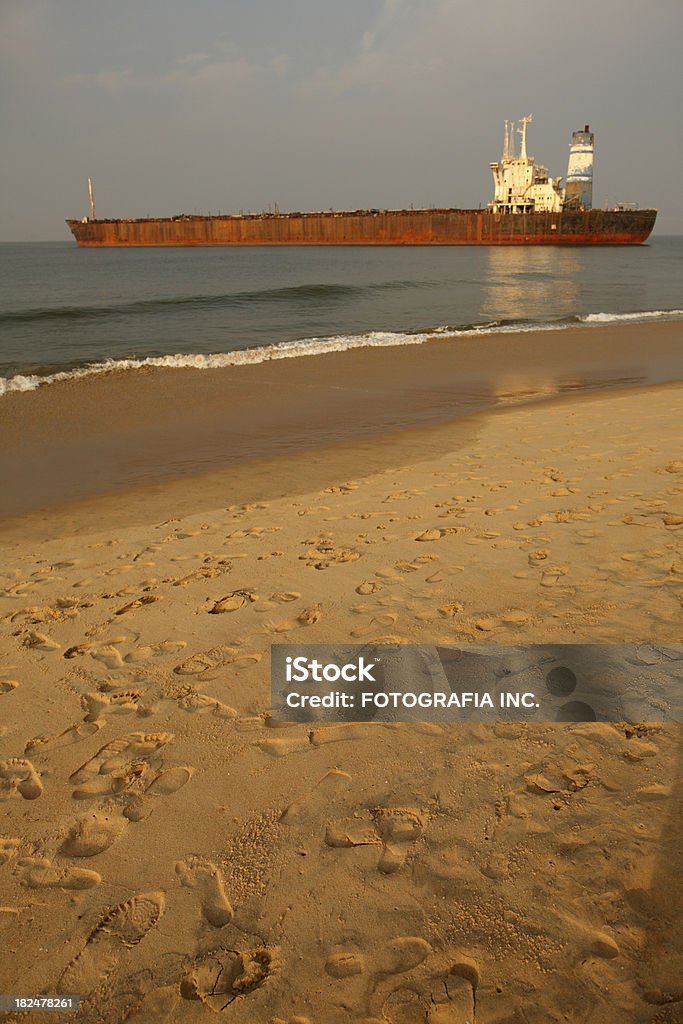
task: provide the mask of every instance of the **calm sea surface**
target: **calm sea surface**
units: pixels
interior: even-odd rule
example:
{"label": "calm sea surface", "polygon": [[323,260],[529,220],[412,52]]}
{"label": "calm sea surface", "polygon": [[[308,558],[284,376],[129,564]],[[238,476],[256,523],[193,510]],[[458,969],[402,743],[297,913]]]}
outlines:
{"label": "calm sea surface", "polygon": [[616,248],[358,248],[78,249],[73,242],[0,244],[0,391],[33,389],[56,374],[131,367],[148,360],[171,366],[216,366],[360,346],[416,343],[435,332],[455,336],[476,331],[484,345],[488,334],[545,326],[562,326],[682,317],[683,237],[654,237],[648,246]]}

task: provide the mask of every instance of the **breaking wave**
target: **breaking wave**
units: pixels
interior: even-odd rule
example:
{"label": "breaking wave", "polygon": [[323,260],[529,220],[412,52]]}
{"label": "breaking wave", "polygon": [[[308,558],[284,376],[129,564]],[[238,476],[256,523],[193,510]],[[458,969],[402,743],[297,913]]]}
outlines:
{"label": "breaking wave", "polygon": [[603,324],[627,321],[635,321],[644,322],[656,319],[676,319],[683,316],[683,310],[679,309],[672,310],[658,310],[641,312],[621,313],[604,313],[604,312],[589,314],[578,318],[580,322],[591,324]]}
{"label": "breaking wave", "polygon": [[371,331],[363,334],[318,337],[214,354],[183,353],[135,358],[108,359],[78,367],[54,372],[19,374],[9,378],[0,378],[0,394],[31,391],[43,385],[108,373],[149,368],[166,368],[217,369],[232,366],[251,365],[274,360],[318,355],[369,347],[386,347],[423,344],[431,339],[463,338],[504,334],[563,330],[573,326],[582,325],[587,327],[627,321],[646,322],[657,319],[677,319],[683,317],[683,310],[673,309],[618,314],[602,312],[570,317],[550,322],[516,321],[496,321],[452,327],[447,325],[416,332]]}

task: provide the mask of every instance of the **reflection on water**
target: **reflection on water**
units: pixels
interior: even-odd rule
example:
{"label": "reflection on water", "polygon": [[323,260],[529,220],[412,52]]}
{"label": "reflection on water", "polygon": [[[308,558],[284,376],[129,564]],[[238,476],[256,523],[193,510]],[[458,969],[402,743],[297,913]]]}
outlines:
{"label": "reflection on water", "polygon": [[553,320],[575,315],[579,304],[579,276],[583,270],[583,254],[580,250],[543,247],[487,248],[486,253],[487,270],[481,309],[485,317],[495,320],[520,320],[534,318]]}
{"label": "reflection on water", "polygon": [[[483,286],[482,311],[487,318],[498,321],[518,321],[528,319],[551,321],[574,317],[581,306],[582,281],[588,269],[584,249],[521,248],[491,248],[486,251],[487,276]],[[587,353],[587,364],[578,372],[550,357],[550,351],[538,361],[538,369],[528,364],[518,372],[498,367],[493,388],[493,397],[498,405],[508,405],[537,400],[555,395],[608,387],[631,386],[646,383],[651,379],[647,366],[639,361],[628,365],[611,363],[609,353],[602,360],[597,352]],[[551,333],[544,336],[544,342],[556,357],[561,335]]]}
{"label": "reflection on water", "polygon": [[545,370],[539,371],[538,375],[518,373],[505,373],[498,376],[493,393],[497,405],[512,405],[575,392],[610,387],[627,387],[648,384],[648,376],[642,368],[634,370],[624,375],[623,370],[596,370],[577,375],[553,374]]}

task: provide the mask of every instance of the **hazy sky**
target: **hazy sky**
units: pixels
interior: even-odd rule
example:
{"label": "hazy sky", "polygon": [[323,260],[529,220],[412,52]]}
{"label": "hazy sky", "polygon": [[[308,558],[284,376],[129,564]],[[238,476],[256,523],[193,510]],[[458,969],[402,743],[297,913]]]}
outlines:
{"label": "hazy sky", "polygon": [[681,108],[683,104],[682,0],[491,0],[167,0],[0,0],[0,125],[2,145],[0,240],[70,238],[62,219],[88,213],[87,175],[95,180],[97,215],[126,217],[264,209],[277,202],[282,210],[433,205],[476,207],[492,198],[489,162],[501,156],[503,119],[534,113],[528,150],[555,175],[565,175],[571,131],[589,122],[596,135],[595,204],[633,202],[659,207],[658,232],[683,233]]}

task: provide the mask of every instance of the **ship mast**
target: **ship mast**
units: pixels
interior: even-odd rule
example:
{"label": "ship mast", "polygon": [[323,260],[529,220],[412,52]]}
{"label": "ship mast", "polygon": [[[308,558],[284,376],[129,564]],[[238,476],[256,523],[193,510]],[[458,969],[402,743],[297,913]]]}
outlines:
{"label": "ship mast", "polygon": [[91,178],[88,176],[88,182],[89,196],[91,212],[91,220],[94,221],[95,219],[94,194]]}

